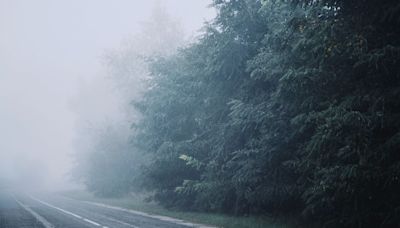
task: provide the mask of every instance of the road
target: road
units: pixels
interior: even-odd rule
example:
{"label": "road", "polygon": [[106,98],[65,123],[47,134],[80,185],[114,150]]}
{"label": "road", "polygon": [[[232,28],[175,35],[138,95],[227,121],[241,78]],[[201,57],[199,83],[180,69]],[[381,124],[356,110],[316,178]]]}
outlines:
{"label": "road", "polygon": [[161,216],[154,216],[143,213],[132,211],[76,200],[53,194],[39,194],[31,195],[0,192],[0,228],[57,228],[152,228],[161,228],[208,227],[203,225],[187,223],[183,221]]}

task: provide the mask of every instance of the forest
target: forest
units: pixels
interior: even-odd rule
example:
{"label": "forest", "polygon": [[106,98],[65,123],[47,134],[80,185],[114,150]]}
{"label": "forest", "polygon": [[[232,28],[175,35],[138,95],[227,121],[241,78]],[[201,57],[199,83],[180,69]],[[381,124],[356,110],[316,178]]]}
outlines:
{"label": "forest", "polygon": [[223,213],[237,216],[260,215],[295,218],[299,227],[399,227],[400,220],[400,1],[394,0],[214,0],[211,6],[216,9],[217,16],[203,27],[202,34],[192,42],[179,47],[179,29],[168,19],[148,27],[159,34],[144,52],[135,52],[135,46],[131,51],[111,54],[108,59],[111,74],[124,91],[122,100],[128,104],[127,122],[110,124],[91,136],[94,145],[86,147],[87,151],[76,158],[76,175],[92,193],[104,197],[119,196],[134,192],[152,192],[150,199],[167,208],[215,213]]}

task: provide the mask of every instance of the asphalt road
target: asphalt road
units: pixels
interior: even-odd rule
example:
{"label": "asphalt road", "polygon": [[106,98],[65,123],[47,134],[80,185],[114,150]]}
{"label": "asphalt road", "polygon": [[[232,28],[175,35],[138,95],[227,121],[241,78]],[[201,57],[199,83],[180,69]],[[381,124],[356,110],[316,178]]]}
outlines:
{"label": "asphalt road", "polygon": [[165,217],[148,215],[143,213],[125,210],[118,208],[108,207],[105,205],[98,205],[87,202],[76,200],[53,194],[42,194],[38,195],[16,194],[0,192],[0,228],[12,228],[16,227],[21,228],[27,227],[34,228],[125,228],[162,228],[207,227],[197,224],[191,224]]}

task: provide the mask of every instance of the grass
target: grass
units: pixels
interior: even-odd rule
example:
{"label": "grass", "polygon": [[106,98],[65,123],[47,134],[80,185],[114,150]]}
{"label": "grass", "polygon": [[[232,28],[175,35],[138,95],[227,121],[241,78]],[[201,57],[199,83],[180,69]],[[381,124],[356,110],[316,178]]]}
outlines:
{"label": "grass", "polygon": [[180,219],[187,221],[227,228],[289,228],[295,227],[288,222],[273,219],[265,216],[259,216],[239,217],[222,214],[195,212],[189,212],[174,210],[168,210],[154,203],[143,202],[144,197],[139,195],[133,195],[128,197],[116,198],[98,198],[87,192],[83,191],[70,191],[61,193],[68,197],[76,199],[101,203],[144,212],[152,214],[167,216]]}

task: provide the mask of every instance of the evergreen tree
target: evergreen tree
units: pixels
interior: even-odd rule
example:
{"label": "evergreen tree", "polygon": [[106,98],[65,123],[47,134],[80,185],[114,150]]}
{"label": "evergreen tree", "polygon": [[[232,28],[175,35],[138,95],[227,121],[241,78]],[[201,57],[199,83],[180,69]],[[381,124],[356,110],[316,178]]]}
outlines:
{"label": "evergreen tree", "polygon": [[141,100],[133,102],[142,117],[134,127],[134,144],[151,159],[142,167],[144,187],[155,192],[154,199],[166,206],[195,210],[212,211],[236,214],[256,214],[295,215],[304,226],[329,227],[395,227],[400,225],[400,179],[400,100],[400,3],[393,0],[338,1],[330,0],[214,0],[213,5],[218,11],[216,19],[206,26],[204,33],[198,41],[170,56],[153,58],[150,69],[149,85]]}

